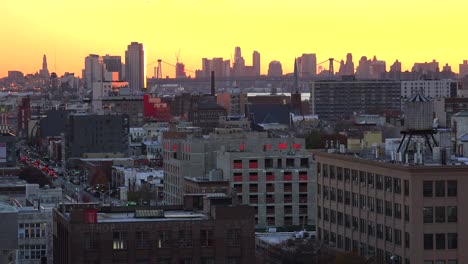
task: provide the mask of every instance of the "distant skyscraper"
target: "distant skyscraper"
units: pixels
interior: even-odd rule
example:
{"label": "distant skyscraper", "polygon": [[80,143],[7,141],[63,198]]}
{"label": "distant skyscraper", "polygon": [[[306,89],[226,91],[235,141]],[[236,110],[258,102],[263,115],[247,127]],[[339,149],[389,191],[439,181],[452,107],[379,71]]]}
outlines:
{"label": "distant skyscraper", "polygon": [[127,80],[129,84],[129,87],[132,92],[135,92],[140,90],[146,88],[146,76],[145,57],[144,53],[143,44],[136,42],[132,42],[128,47],[125,53],[126,75]]}
{"label": "distant skyscraper", "polygon": [[299,76],[297,60],[295,58],[294,65],[294,77],[293,86],[291,90],[291,112],[296,115],[300,115],[302,114],[301,107],[301,92],[300,92],[298,80]]}
{"label": "distant skyscraper", "polygon": [[241,52],[241,48],[238,46],[236,47],[235,48],[234,59],[234,63],[237,62],[238,59],[242,58]]}
{"label": "distant skyscraper", "polygon": [[414,63],[412,70],[412,72],[427,72],[425,73],[432,72],[439,72],[439,62],[438,62],[434,59],[433,61],[428,63],[429,62],[419,63]]}
{"label": "distant skyscraper", "polygon": [[400,63],[397,59],[390,67],[390,72],[389,70],[388,78],[394,80],[401,80],[401,61]]}
{"label": "distant skyscraper", "polygon": [[315,52],[310,54],[302,54],[302,55],[299,59],[299,63],[297,66],[299,67],[298,72],[299,76],[303,78],[308,78],[316,76],[317,61]]}
{"label": "distant skyscraper", "polygon": [[105,71],[108,72],[117,72],[119,77],[117,78],[120,80],[122,80],[122,67],[121,56],[113,56],[106,54],[108,55],[103,56],[102,59],[104,66]]}
{"label": "distant skyscraper", "polygon": [[460,78],[462,78],[467,75],[468,75],[468,60],[463,60],[463,64],[459,64],[459,74]]}
{"label": "distant skyscraper", "polygon": [[40,75],[45,78],[50,78],[50,77],[47,64],[47,58],[45,54],[44,53],[43,58],[42,69],[40,71]]}
{"label": "distant skyscraper", "polygon": [[85,58],[85,67],[83,76],[85,83],[85,87],[88,89],[92,89],[93,82],[94,83],[103,81],[103,68],[102,61],[99,55],[93,54],[91,54]]}
{"label": "distant skyscraper", "polygon": [[354,75],[354,64],[353,60],[352,55],[351,53],[348,53],[346,57],[346,61],[344,67],[343,75]]}
{"label": "distant skyscraper", "polygon": [[252,59],[253,69],[254,67],[254,72],[256,76],[260,76],[261,75],[261,71],[260,66],[261,65],[260,60],[260,53],[257,51],[253,51]]}
{"label": "distant skyscraper", "polygon": [[372,60],[368,60],[366,56],[362,56],[360,60],[356,72],[357,77],[362,80],[371,79],[380,79],[384,77],[385,77],[386,71],[386,62],[381,60],[377,60],[376,56],[374,56]]}
{"label": "distant skyscraper", "polygon": [[233,66],[233,76],[236,77],[243,77],[246,75],[245,70],[245,61],[241,54],[241,48],[239,47],[235,47],[234,59]]}
{"label": "distant skyscraper", "polygon": [[278,61],[274,60],[269,63],[268,74],[268,76],[273,77],[280,77],[283,75],[282,64]]}

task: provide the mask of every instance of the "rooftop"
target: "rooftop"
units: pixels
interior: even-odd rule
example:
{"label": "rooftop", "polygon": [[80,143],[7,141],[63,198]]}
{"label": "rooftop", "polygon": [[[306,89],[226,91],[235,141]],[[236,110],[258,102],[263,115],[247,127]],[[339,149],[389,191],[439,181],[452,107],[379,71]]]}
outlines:
{"label": "rooftop", "polygon": [[[161,216],[156,217],[152,214],[147,214],[143,213],[136,211],[137,212],[111,213],[98,212],[97,217],[97,223],[104,223],[127,222],[153,222],[176,221],[197,221],[206,220],[210,217],[204,214],[192,211],[184,211],[180,210],[168,211],[164,211]],[[68,219],[69,213],[64,214]]]}

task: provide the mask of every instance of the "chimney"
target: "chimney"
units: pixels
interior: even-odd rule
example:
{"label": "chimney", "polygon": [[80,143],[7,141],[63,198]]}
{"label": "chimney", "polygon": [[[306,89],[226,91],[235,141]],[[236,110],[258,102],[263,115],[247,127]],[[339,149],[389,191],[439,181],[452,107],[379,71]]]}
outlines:
{"label": "chimney", "polygon": [[215,86],[215,72],[213,71],[211,71],[211,95],[214,96],[216,95]]}

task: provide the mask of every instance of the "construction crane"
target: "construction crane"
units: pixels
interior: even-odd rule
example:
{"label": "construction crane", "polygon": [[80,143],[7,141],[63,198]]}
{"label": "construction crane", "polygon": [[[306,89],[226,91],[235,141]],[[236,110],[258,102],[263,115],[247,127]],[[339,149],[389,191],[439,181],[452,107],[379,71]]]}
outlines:
{"label": "construction crane", "polygon": [[[146,66],[148,67],[156,63],[158,63],[156,78],[159,79],[163,78],[162,77],[162,63],[173,67],[176,68],[177,66],[166,61],[161,59],[159,59],[157,60],[147,64]],[[190,70],[186,69],[184,70],[190,72],[195,73],[195,71]],[[178,62],[178,54],[177,57],[177,64]],[[179,52],[180,54],[180,51]]]}
{"label": "construction crane", "polygon": [[317,64],[317,66],[327,62],[329,62],[329,78],[332,79],[333,79],[334,73],[334,69],[333,62],[341,63],[333,58],[330,58]]}

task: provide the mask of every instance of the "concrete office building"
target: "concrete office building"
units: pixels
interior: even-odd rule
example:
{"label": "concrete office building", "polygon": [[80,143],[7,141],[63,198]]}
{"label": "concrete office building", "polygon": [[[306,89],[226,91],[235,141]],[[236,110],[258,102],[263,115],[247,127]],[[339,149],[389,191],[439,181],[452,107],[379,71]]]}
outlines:
{"label": "concrete office building", "polygon": [[317,81],[310,84],[310,89],[311,93],[310,100],[310,114],[317,115],[320,119],[329,120],[337,120],[348,119],[356,114],[378,114],[388,111],[401,111],[400,86],[400,82],[394,81]]}
{"label": "concrete office building", "polygon": [[92,89],[93,82],[94,83],[103,81],[103,74],[104,76],[103,70],[102,57],[101,59],[99,55],[93,54],[88,55],[90,56],[85,57],[85,67],[83,71],[83,76],[86,88],[88,89]]}
{"label": "concrete office building", "polygon": [[102,107],[105,113],[115,114],[128,115],[129,119],[129,125],[132,127],[141,127],[144,123],[144,119],[143,112],[144,110],[143,97],[139,96],[112,96],[108,97],[102,98]]}
{"label": "concrete office building", "polygon": [[468,183],[468,169],[464,162],[456,159],[446,160],[442,157],[442,162],[459,165],[441,165],[440,161],[424,158],[424,164],[405,164],[385,157],[373,158],[362,155],[358,157],[352,155],[329,153],[318,151],[312,151],[317,167],[317,237],[324,242],[336,247],[338,250],[353,251],[365,256],[376,256],[377,260],[387,263],[414,263],[437,264],[441,263],[454,264],[468,262],[467,242],[468,230],[463,224],[467,219],[467,204],[468,194],[457,190],[464,190]]}
{"label": "concrete office building", "polygon": [[314,53],[310,54],[302,54],[302,56],[298,58],[297,59],[297,63],[299,72],[298,73],[300,78],[308,78],[315,77],[316,75],[317,61],[316,55],[317,54]]}
{"label": "concrete office building", "polygon": [[203,207],[199,210],[191,210],[192,204],[187,204],[185,208],[181,206],[144,207],[99,207],[91,205],[82,205],[62,206],[54,210],[54,224],[56,228],[54,235],[54,263],[66,264],[71,263],[175,263],[236,263],[245,264],[252,263],[255,257],[255,241],[253,219],[253,208],[246,206],[236,206],[230,205],[229,198],[224,196],[213,196],[207,195],[202,201]]}
{"label": "concrete office building", "polygon": [[128,115],[106,115],[84,114],[79,114],[75,113],[69,115],[65,128],[66,144],[66,158],[77,157],[82,157],[83,154],[88,153],[127,153],[128,149],[129,118]]}
{"label": "concrete office building", "polygon": [[311,162],[309,153],[304,149],[305,143],[303,139],[293,138],[269,138],[267,133],[261,133],[243,132],[239,129],[217,129],[206,138],[198,138],[184,134],[171,132],[164,134],[163,150],[164,160],[164,198],[168,204],[181,204],[184,191],[182,184],[184,177],[209,178],[215,174],[221,172],[216,179],[230,181],[230,187],[237,196],[238,200],[241,204],[248,204],[256,208],[256,223],[258,228],[270,226],[286,226],[313,225],[315,221],[314,207],[311,203],[315,196],[314,184],[315,186],[314,167]]}
{"label": "concrete office building", "polygon": [[125,52],[125,67],[126,75],[125,73],[126,80],[129,84],[129,87],[132,93],[137,92],[146,88],[146,73],[145,56],[143,47],[142,43],[135,42],[131,42],[131,43]]}

